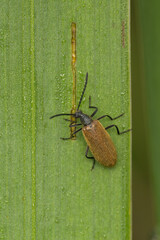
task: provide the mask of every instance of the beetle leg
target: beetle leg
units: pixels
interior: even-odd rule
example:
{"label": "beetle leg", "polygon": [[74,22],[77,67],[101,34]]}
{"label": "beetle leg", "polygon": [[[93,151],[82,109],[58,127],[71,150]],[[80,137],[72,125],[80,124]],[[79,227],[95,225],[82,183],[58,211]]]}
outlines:
{"label": "beetle leg", "polygon": [[98,118],[97,120],[99,120],[105,117],[107,117],[111,120],[114,120],[124,115],[124,113],[122,113],[122,114],[114,118],[112,118],[112,117],[108,115],[104,115]]}
{"label": "beetle leg", "polygon": [[95,108],[95,110],[91,115],[90,117],[92,117],[97,113],[98,109],[97,107],[91,106],[91,96],[89,96],[89,108]]}
{"label": "beetle leg", "polygon": [[95,158],[94,157],[90,157],[87,155],[89,150],[89,146],[87,146],[86,153],[85,154],[86,158],[93,159],[93,164],[91,170],[93,170],[95,165]]}
{"label": "beetle leg", "polygon": [[72,125],[72,123],[68,126],[70,127],[74,127],[82,125],[83,124],[78,123],[80,124],[76,124]]}
{"label": "beetle leg", "polygon": [[[77,121],[73,121],[68,119],[63,119],[66,121],[72,122],[71,123],[69,126],[69,127],[73,127],[83,125],[81,124],[76,124],[76,122]],[[75,123],[74,125],[71,124]]]}
{"label": "beetle leg", "polygon": [[95,158],[93,158],[93,164],[91,170],[92,171],[94,169],[95,165]]}
{"label": "beetle leg", "polygon": [[74,136],[73,135],[78,132],[82,130],[82,128],[79,129],[73,132],[73,134],[68,138],[59,138],[63,140],[68,140],[73,138]]}
{"label": "beetle leg", "polygon": [[121,132],[120,132],[118,127],[116,126],[118,125],[111,125],[107,127],[104,129],[108,129],[114,127],[116,128],[118,135],[120,135],[127,132],[131,131],[133,129],[129,129],[125,131]]}
{"label": "beetle leg", "polygon": [[76,123],[76,121],[73,121],[69,119],[63,119],[66,121],[73,122],[71,123]]}

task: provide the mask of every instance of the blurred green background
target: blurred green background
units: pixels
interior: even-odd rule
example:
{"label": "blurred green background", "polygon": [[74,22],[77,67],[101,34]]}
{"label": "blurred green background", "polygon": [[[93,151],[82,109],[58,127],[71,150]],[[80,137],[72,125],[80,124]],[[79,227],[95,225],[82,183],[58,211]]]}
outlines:
{"label": "blurred green background", "polygon": [[133,0],[131,4],[131,22],[132,29],[131,33],[132,45],[132,85],[133,131],[133,239],[135,240],[160,239],[159,235],[160,219],[160,173],[159,175],[160,167],[160,142],[159,138],[160,132],[159,122],[160,118],[160,81],[159,77],[160,69],[159,63],[160,53],[160,33],[159,29],[160,17],[160,1],[156,0],[151,1],[147,0]]}

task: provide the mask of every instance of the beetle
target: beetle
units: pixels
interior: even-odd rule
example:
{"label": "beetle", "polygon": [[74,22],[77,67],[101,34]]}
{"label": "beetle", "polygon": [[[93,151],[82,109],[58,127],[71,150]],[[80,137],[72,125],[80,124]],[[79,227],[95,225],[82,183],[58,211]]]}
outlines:
{"label": "beetle", "polygon": [[[117,131],[117,134],[120,135],[128,132],[132,130],[130,129],[126,130],[122,132],[120,132],[118,127],[114,124],[110,125],[105,128],[102,125],[99,121],[101,119],[107,117],[111,120],[114,120],[124,115],[124,113],[114,118],[108,115],[104,115],[100,117],[96,120],[93,120],[92,117],[97,113],[98,109],[97,107],[93,106],[91,106],[91,97],[89,97],[89,108],[93,108],[95,109],[93,113],[89,116],[88,115],[83,113],[79,108],[81,104],[87,84],[88,80],[88,73],[86,73],[85,85],[84,86],[79,102],[77,109],[77,111],[73,114],[71,114],[63,113],[51,116],[50,119],[60,116],[72,115],[73,116],[77,119],[79,118],[81,123],[79,125],[75,122],[71,122],[70,127],[82,126],[81,128],[73,132],[73,134],[68,138],[62,138],[60,139],[65,140],[72,139],[74,135],[75,134],[82,130],[83,135],[87,143],[87,147],[86,151],[85,156],[90,159],[93,159],[93,164],[91,170],[93,170],[95,165],[95,160],[96,160],[103,165],[109,167],[111,167],[115,165],[117,160],[117,153],[113,142],[110,136],[106,130],[110,128],[115,127]],[[88,156],[88,154],[89,148],[94,157],[92,157]],[[69,119],[65,119],[63,120],[70,121]]]}

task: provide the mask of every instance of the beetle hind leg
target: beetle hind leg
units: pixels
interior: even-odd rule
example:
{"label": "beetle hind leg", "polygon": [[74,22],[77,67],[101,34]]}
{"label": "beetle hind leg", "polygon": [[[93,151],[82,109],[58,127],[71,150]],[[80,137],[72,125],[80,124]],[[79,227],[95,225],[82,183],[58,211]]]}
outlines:
{"label": "beetle hind leg", "polygon": [[88,156],[89,146],[87,146],[86,153],[85,154],[86,158],[91,159],[93,159],[93,164],[91,170],[92,171],[94,169],[95,165],[95,158],[94,157],[90,157]]}

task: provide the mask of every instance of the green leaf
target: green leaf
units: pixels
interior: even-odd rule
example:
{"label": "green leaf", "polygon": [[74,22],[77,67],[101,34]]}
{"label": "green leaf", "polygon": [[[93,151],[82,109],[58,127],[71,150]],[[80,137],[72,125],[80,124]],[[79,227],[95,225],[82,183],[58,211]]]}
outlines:
{"label": "green leaf", "polygon": [[[62,141],[59,137],[70,137],[70,131],[67,124],[62,117],[49,120],[50,116],[60,113],[70,113],[72,106],[72,79],[71,56],[71,23],[75,21],[77,28],[77,60],[76,64],[77,76],[77,103],[83,89],[86,71],[89,75],[89,79],[87,89],[80,108],[89,115],[93,112],[88,108],[88,97],[92,95],[92,105],[98,107],[97,117],[108,114],[114,117],[124,113],[126,114],[113,122],[119,126],[120,132],[130,128],[130,52],[129,23],[129,2],[125,0],[101,1],[96,2],[88,1],[14,1],[3,1],[0,14],[1,20],[1,74],[1,143],[0,148],[1,162],[2,194],[1,209],[2,213],[1,224],[1,239],[58,239],[72,240],[101,239],[131,239],[131,219],[130,140],[131,132],[118,136],[115,129],[108,130],[113,140],[117,150],[118,158],[117,164],[112,168],[106,168],[96,162],[95,169],[91,171],[92,163],[90,159],[85,158],[86,144],[81,132],[77,134],[76,140]],[[114,123],[104,118],[101,122],[105,127]]]}

